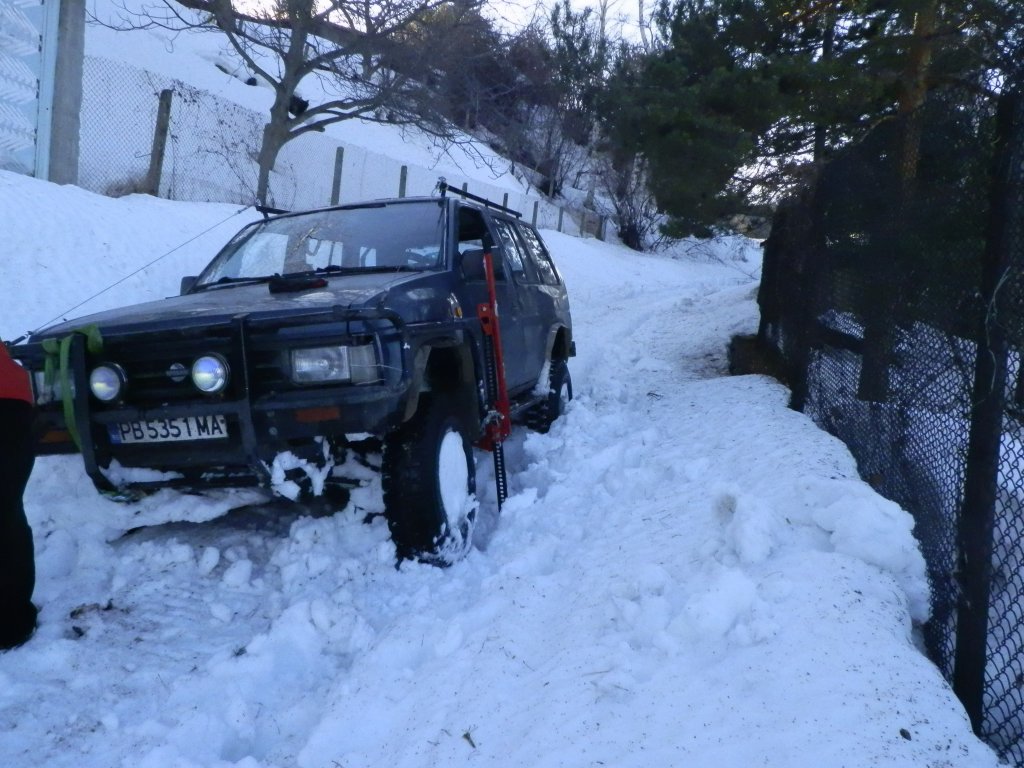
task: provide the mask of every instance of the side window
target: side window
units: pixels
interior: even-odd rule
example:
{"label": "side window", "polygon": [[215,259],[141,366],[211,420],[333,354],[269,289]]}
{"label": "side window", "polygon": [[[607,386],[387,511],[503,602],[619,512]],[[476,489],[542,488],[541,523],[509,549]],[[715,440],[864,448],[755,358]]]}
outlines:
{"label": "side window", "polygon": [[499,242],[505,252],[508,263],[515,279],[519,282],[534,283],[538,282],[536,272],[525,253],[524,248],[516,234],[513,225],[508,221],[496,219],[494,223],[497,231]]}
{"label": "side window", "polygon": [[460,253],[483,248],[482,240],[487,228],[482,215],[477,210],[466,207],[459,207],[458,214],[457,248]]}
{"label": "side window", "polygon": [[520,223],[518,228],[528,252],[532,257],[542,282],[545,284],[554,286],[559,285],[559,279],[548,253],[535,231],[527,225]]}
{"label": "side window", "polygon": [[[487,232],[487,225],[481,213],[476,209],[460,206],[458,210],[456,242],[456,249],[461,256],[463,277],[468,280],[482,280],[484,275],[483,258],[483,240]],[[499,262],[495,267],[496,272],[495,279],[499,281],[504,280],[504,275]]]}

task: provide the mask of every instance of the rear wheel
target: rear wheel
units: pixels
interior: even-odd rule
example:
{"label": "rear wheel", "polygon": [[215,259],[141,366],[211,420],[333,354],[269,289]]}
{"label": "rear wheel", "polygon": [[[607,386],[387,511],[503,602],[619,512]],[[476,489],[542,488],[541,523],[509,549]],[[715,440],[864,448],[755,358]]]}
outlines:
{"label": "rear wheel", "polygon": [[573,396],[572,384],[567,362],[563,360],[555,360],[550,363],[549,374],[549,389],[547,397],[531,409],[525,416],[526,426],[540,433],[547,433],[554,422],[565,413],[569,402]]}
{"label": "rear wheel", "polygon": [[442,566],[450,565],[464,557],[472,544],[472,533],[476,518],[475,471],[468,421],[454,395],[433,393],[422,397],[416,415],[405,425],[385,440],[382,479],[386,516],[400,558],[412,558]]}

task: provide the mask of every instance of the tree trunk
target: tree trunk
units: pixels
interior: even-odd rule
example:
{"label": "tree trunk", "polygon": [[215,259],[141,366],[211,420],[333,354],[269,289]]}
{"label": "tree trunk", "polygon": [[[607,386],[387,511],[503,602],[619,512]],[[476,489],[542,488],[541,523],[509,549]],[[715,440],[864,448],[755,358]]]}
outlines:
{"label": "tree trunk", "polygon": [[923,125],[922,108],[928,94],[927,78],[930,65],[938,11],[938,0],[923,0],[914,18],[913,32],[903,73],[902,84],[897,110],[898,130],[897,183],[888,219],[882,223],[878,240],[890,248],[890,258],[879,266],[877,277],[879,284],[879,298],[873,318],[869,318],[865,328],[863,364],[858,389],[858,397],[867,401],[884,402],[888,397],[889,373],[906,299],[905,288],[908,266],[905,259],[905,251],[914,245],[908,242],[906,230],[908,213],[914,197]]}
{"label": "tree trunk", "polygon": [[927,78],[932,58],[933,40],[937,22],[937,0],[926,0],[915,17],[913,32],[898,110],[901,126],[901,143],[899,159],[899,169],[901,185],[898,218],[902,218],[903,211],[912,198],[914,182],[916,178],[923,122],[921,111],[927,96]]}
{"label": "tree trunk", "polygon": [[[821,53],[821,62],[829,62],[833,57],[835,42],[837,9],[835,4],[830,4],[827,8],[824,15],[824,26]],[[813,159],[818,172],[820,174],[827,146],[827,127],[822,124],[817,124],[814,129]]]}
{"label": "tree trunk", "polygon": [[[282,147],[292,138],[292,121],[289,113],[305,59],[308,31],[304,24],[308,14],[294,14],[287,49],[282,55],[283,73],[279,81],[275,85],[275,99],[270,111],[269,121],[264,128],[263,138],[258,158],[259,171],[256,198],[261,205],[271,205],[270,175]],[[306,11],[311,12],[312,3],[310,2]]]}
{"label": "tree trunk", "polygon": [[256,193],[257,204],[273,206],[273,200],[270,196],[270,175],[275,165],[279,152],[289,138],[287,125],[274,118],[274,110],[272,110],[270,121],[264,127],[263,136],[258,158],[258,179]]}

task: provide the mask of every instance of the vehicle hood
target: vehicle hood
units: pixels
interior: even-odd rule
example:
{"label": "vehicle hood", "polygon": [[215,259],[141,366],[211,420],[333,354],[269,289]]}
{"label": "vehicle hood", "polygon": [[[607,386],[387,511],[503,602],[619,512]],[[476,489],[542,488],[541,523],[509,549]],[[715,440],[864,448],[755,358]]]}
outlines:
{"label": "vehicle hood", "polygon": [[104,311],[51,326],[33,335],[32,341],[65,335],[77,329],[95,325],[102,333],[111,331],[132,332],[172,328],[183,329],[206,326],[229,321],[242,315],[262,319],[316,312],[333,308],[350,309],[387,308],[388,298],[394,291],[404,296],[421,283],[431,281],[428,273],[376,273],[363,275],[329,276],[327,286],[272,294],[267,284],[229,285],[199,291],[195,293]]}

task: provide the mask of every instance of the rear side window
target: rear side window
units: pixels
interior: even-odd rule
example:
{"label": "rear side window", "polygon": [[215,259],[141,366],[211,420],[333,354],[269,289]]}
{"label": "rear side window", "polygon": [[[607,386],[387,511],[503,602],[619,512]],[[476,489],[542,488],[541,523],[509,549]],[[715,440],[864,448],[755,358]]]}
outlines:
{"label": "rear side window", "polygon": [[538,282],[537,274],[522,242],[517,235],[511,222],[500,219],[496,219],[494,223],[500,243],[502,246],[513,274],[518,282],[534,283]]}
{"label": "rear side window", "polygon": [[523,241],[526,245],[527,252],[532,259],[543,283],[554,286],[559,285],[559,279],[549,255],[535,231],[527,225],[520,223],[518,229]]}

